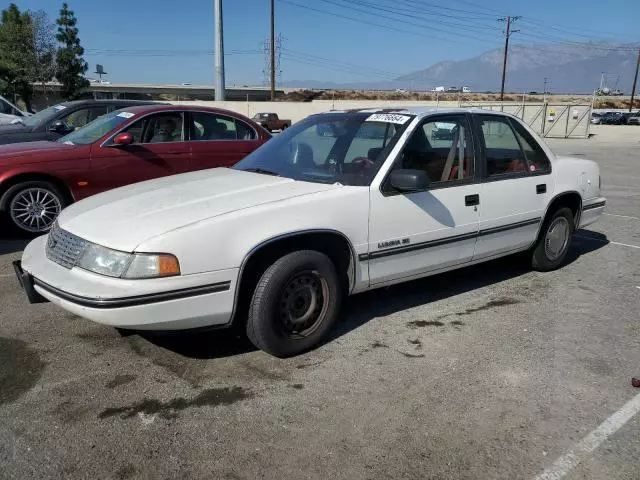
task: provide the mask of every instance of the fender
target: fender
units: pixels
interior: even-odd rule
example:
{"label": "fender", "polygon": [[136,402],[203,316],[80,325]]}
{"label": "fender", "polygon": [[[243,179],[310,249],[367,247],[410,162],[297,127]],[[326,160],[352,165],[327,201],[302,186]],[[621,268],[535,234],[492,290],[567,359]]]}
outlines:
{"label": "fender", "polygon": [[270,244],[283,239],[294,237],[311,233],[321,233],[336,234],[343,238],[349,246],[351,259],[350,260],[347,274],[349,282],[349,295],[352,292],[355,285],[355,264],[357,257],[352,243],[346,235],[336,230],[328,229],[306,229],[287,233],[274,236],[267,239],[254,246],[244,257],[241,263],[235,288],[234,297],[234,303],[233,308],[228,325],[233,324],[238,307],[240,286],[245,267],[252,256],[262,248]]}

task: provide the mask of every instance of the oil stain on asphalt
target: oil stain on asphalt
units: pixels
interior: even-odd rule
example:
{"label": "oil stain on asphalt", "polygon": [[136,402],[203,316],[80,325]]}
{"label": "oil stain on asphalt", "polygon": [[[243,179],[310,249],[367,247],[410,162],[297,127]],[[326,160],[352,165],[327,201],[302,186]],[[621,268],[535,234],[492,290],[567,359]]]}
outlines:
{"label": "oil stain on asphalt", "polygon": [[40,378],[47,363],[42,362],[37,352],[29,347],[25,342],[17,339],[0,337],[0,404],[10,403],[16,400],[34,386]]}
{"label": "oil stain on asphalt", "polygon": [[444,323],[439,321],[435,321],[415,320],[417,321],[412,321],[407,323],[407,327],[408,326],[412,328],[419,328],[429,326],[444,326]]}
{"label": "oil stain on asphalt", "polygon": [[133,381],[137,378],[135,375],[124,374],[126,375],[117,375],[110,381],[105,384],[105,387],[111,389],[115,388],[119,386],[124,385]]}
{"label": "oil stain on asphalt", "polygon": [[191,407],[196,407],[228,405],[253,397],[253,394],[241,387],[226,387],[224,388],[218,388],[206,389],[192,399],[180,398],[175,398],[166,402],[155,399],[145,399],[129,406],[108,408],[99,413],[98,418],[103,419],[115,416],[119,416],[124,419],[133,417],[139,413],[148,414],[157,414],[166,419],[177,418],[178,412]]}

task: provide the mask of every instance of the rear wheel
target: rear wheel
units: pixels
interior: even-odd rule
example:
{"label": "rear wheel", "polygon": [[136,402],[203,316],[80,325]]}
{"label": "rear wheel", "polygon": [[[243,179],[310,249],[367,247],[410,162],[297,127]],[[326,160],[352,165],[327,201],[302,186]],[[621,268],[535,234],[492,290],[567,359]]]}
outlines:
{"label": "rear wheel", "polygon": [[569,247],[571,239],[575,229],[572,211],[568,208],[564,207],[557,210],[551,215],[547,216],[541,230],[540,236],[536,244],[533,248],[531,262],[533,269],[540,271],[549,271],[559,268],[563,263],[566,257]]}
{"label": "rear wheel", "polygon": [[66,205],[65,197],[52,183],[44,181],[29,181],[15,185],[8,190],[7,195],[6,214],[11,222],[19,231],[30,235],[37,234],[43,234],[49,231],[60,212]]}
{"label": "rear wheel", "polygon": [[338,314],[342,297],[339,278],[333,263],[327,256],[317,251],[306,250],[287,254],[268,267],[258,282],[249,307],[247,322],[247,335],[255,346],[275,356],[284,357],[295,355],[310,349],[319,344],[331,327]]}

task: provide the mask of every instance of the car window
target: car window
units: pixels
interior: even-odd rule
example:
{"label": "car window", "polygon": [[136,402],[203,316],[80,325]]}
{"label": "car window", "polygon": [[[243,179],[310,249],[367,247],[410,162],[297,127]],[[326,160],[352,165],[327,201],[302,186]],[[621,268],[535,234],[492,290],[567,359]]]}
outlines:
{"label": "car window", "polygon": [[13,107],[6,102],[4,100],[0,99],[0,113],[9,114],[13,115],[14,111]]}
{"label": "car window", "polygon": [[526,158],[521,148],[515,133],[506,117],[501,117],[500,116],[478,116],[485,143],[486,151],[486,165],[488,177],[499,175],[520,173],[528,170]]}
{"label": "car window", "polygon": [[72,112],[67,115],[60,118],[60,120],[70,127],[70,129],[77,130],[85,125],[96,117],[91,118],[91,108],[83,108]]}
{"label": "car window", "polygon": [[170,143],[183,141],[183,114],[180,112],[171,112],[167,113],[161,113],[148,116],[136,122],[125,130],[133,135],[133,143],[140,144]]}
{"label": "car window", "polygon": [[195,141],[235,140],[251,140],[257,138],[257,135],[253,128],[241,121],[227,116],[203,112],[193,112],[191,115],[191,139]]}
{"label": "car window", "polygon": [[397,129],[395,124],[380,122],[363,122],[356,132],[353,139],[350,144],[344,159],[344,163],[349,163],[363,160],[376,161],[376,158],[387,144],[391,138],[395,136]]}
{"label": "car window", "polygon": [[549,159],[540,145],[526,129],[524,126],[514,119],[510,119],[521,147],[524,152],[528,170],[532,172],[551,172],[551,165]]}
{"label": "car window", "polygon": [[416,129],[411,136],[393,169],[413,169],[425,171],[430,183],[458,181],[471,178],[473,174],[473,153],[470,128],[464,116],[450,116],[433,119],[429,119]]}

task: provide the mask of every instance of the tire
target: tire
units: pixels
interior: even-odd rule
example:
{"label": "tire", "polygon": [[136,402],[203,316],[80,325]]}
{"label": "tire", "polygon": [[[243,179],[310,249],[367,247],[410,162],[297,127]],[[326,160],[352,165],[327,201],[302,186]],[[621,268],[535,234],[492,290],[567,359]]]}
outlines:
{"label": "tire", "polygon": [[557,269],[563,264],[570,246],[571,238],[575,230],[573,214],[569,208],[563,207],[548,215],[544,222],[538,239],[532,250],[531,261],[531,265],[534,270],[541,271],[551,271]]}
{"label": "tire", "polygon": [[11,225],[21,233],[31,236],[44,234],[49,231],[60,212],[68,203],[65,197],[56,186],[49,182],[43,181],[26,181],[13,186],[5,193],[6,205],[4,214]]}
{"label": "tire", "polygon": [[325,255],[317,251],[303,250],[285,255],[268,267],[257,283],[249,308],[246,327],[247,336],[256,347],[276,357],[288,357],[302,353],[318,345],[333,325],[339,312],[343,293],[340,281],[333,262]]}
{"label": "tire", "polygon": [[287,124],[283,124],[282,129],[281,127],[281,132],[284,132],[288,127],[288,125]]}

